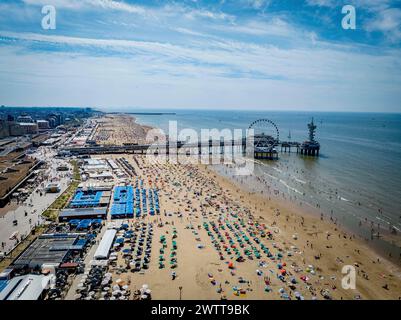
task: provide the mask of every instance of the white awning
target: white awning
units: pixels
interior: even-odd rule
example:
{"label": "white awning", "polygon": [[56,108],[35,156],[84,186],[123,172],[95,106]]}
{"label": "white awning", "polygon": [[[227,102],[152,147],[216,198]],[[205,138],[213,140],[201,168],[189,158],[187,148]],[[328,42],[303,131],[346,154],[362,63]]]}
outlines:
{"label": "white awning", "polygon": [[25,276],[21,276],[11,279],[7,286],[0,292],[0,300],[38,300],[41,296],[44,290],[47,289],[50,281],[50,277],[42,275],[27,275]]}
{"label": "white awning", "polygon": [[114,239],[116,235],[117,231],[113,229],[108,229],[105,233],[102,238],[96,251],[94,257],[95,260],[107,259],[109,255],[109,252],[113,243]]}

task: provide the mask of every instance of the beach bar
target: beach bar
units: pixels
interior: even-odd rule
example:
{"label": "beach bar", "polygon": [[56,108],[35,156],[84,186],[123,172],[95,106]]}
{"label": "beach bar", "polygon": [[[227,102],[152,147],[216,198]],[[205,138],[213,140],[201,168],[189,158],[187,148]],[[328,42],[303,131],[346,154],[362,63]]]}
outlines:
{"label": "beach bar", "polygon": [[83,208],[65,209],[60,212],[59,217],[59,222],[67,222],[76,219],[100,219],[105,220],[107,217],[107,208],[102,207],[100,208]]}

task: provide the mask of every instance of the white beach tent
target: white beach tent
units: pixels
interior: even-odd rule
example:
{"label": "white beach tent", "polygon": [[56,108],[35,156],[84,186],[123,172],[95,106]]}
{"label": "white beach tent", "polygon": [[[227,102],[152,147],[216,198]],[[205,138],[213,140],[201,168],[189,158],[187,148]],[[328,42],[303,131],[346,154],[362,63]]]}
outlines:
{"label": "white beach tent", "polygon": [[94,258],[94,259],[98,260],[107,259],[109,255],[109,252],[113,243],[115,237],[117,232],[115,229],[108,229],[103,236],[95,253]]}
{"label": "white beach tent", "polygon": [[30,274],[23,276],[19,276],[12,278],[4,289],[0,293],[0,300],[37,300],[41,298],[44,291],[49,288],[49,285],[51,277],[49,276],[37,275]]}

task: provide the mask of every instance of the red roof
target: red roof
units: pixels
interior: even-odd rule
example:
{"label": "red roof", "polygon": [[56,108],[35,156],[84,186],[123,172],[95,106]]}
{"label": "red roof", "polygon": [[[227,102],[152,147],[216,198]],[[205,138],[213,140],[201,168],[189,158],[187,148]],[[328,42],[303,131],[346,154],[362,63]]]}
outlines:
{"label": "red roof", "polygon": [[64,263],[60,265],[60,268],[74,268],[78,267],[78,264],[77,263],[69,262],[68,263]]}

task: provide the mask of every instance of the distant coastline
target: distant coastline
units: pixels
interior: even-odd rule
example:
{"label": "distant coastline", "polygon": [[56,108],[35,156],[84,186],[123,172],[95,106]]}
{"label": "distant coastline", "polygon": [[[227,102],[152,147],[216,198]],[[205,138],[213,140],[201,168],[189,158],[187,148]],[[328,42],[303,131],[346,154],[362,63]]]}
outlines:
{"label": "distant coastline", "polygon": [[123,114],[140,115],[153,115],[157,116],[162,115],[176,115],[176,113],[174,112],[107,112],[107,114]]}

